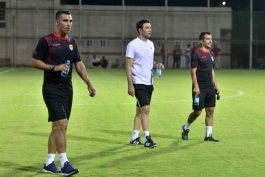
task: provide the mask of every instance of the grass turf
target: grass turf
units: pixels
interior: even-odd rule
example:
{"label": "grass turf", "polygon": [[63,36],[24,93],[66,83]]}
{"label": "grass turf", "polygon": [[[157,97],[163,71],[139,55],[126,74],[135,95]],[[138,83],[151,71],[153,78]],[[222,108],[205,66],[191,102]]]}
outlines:
{"label": "grass turf", "polygon": [[[189,70],[164,70],[161,78],[154,78],[154,90],[151,104],[150,123],[150,132],[158,147],[153,149],[129,145],[135,111],[135,98],[130,97],[127,93],[127,82],[124,69],[89,69],[88,74],[98,94],[93,98],[89,97],[86,86],[74,71],[73,75],[74,99],[72,112],[67,133],[67,155],[70,162],[81,172],[76,176],[117,176],[121,177],[126,176],[225,176],[264,176],[264,170],[264,126],[263,119],[265,114],[264,103],[264,70],[216,70],[216,77],[221,93],[221,98],[217,103],[213,132],[213,136],[221,141],[220,143],[204,142],[205,130],[204,120],[205,112],[201,115],[191,127],[188,141],[182,141],[180,134],[180,128],[186,121],[188,115],[191,111],[191,82]],[[47,155],[47,141],[51,126],[47,121],[47,111],[42,98],[41,89],[43,77],[43,72],[32,68],[0,68],[0,155],[0,177],[32,177],[49,176],[41,171]],[[57,155],[55,162],[59,166],[59,160]]]}

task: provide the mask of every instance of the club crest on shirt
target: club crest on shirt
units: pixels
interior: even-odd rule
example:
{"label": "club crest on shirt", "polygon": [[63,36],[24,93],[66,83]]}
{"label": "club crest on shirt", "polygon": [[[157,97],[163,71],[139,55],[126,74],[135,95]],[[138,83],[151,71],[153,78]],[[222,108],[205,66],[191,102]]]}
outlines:
{"label": "club crest on shirt", "polygon": [[70,43],[69,48],[72,52],[73,48],[73,45],[71,44]]}

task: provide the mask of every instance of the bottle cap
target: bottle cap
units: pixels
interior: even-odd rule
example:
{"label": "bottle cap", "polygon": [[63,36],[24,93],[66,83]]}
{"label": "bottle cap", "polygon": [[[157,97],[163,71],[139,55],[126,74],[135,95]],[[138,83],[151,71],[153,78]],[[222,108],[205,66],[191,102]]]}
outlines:
{"label": "bottle cap", "polygon": [[88,96],[93,97],[95,96],[94,93],[89,93],[91,94]]}

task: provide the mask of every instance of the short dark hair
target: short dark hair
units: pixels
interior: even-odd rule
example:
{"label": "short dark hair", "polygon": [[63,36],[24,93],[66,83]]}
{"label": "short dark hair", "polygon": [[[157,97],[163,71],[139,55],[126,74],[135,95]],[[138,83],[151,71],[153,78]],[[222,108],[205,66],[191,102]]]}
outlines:
{"label": "short dark hair", "polygon": [[200,37],[199,35],[199,40],[204,40],[206,33],[207,35],[211,35],[211,33],[209,32],[201,32]]}
{"label": "short dark hair", "polygon": [[61,14],[63,14],[72,15],[70,11],[68,10],[61,10],[57,11],[55,18],[57,20],[59,20],[60,16],[61,18]]}
{"label": "short dark hair", "polygon": [[146,19],[142,19],[144,20],[140,20],[140,21],[136,23],[136,27],[138,34],[139,32],[139,30],[137,29],[142,28],[143,28],[143,24],[146,23],[150,23],[150,20]]}

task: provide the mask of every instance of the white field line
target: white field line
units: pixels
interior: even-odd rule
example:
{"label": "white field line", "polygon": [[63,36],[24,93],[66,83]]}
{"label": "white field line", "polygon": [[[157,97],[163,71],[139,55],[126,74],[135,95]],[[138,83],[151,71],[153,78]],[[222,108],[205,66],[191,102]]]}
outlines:
{"label": "white field line", "polygon": [[[244,92],[243,91],[231,89],[222,88],[219,90],[223,91],[221,90],[228,90],[236,93],[234,94],[236,95],[230,95],[222,96],[222,92],[220,92],[221,99],[231,98],[240,96],[244,95]],[[191,99],[186,99],[188,100],[177,100],[167,101],[163,101],[161,102],[167,103],[178,102],[191,101]]]}
{"label": "white field line", "polygon": [[[242,91],[240,91],[232,89],[228,89],[222,88],[225,90],[231,90],[229,91],[237,92],[237,95],[232,95],[222,96],[224,97],[221,96],[221,99],[224,98],[229,98],[241,96],[245,93]],[[221,94],[221,93],[220,91],[220,96]],[[221,88],[221,90],[222,90],[222,89]]]}
{"label": "white field line", "polygon": [[[119,104],[120,105],[129,105],[136,104],[135,102],[125,103],[102,103],[94,104],[96,103],[86,104],[77,104],[73,102],[73,107],[76,106],[107,106],[107,105],[111,106]],[[221,90],[229,90],[236,93],[235,95],[230,95],[222,96],[221,92],[220,91],[221,99],[223,99],[237,97],[241,96],[245,93],[242,91],[238,91],[238,90],[222,88]],[[21,107],[19,108],[26,107],[40,107],[45,106],[44,102],[42,105],[2,105],[2,106],[0,105],[1,108],[16,107]],[[162,101],[164,103],[184,102],[191,101],[191,99],[190,99],[186,99],[182,100]],[[161,103],[161,101],[157,102],[156,101],[152,101],[151,104],[154,104]]]}
{"label": "white field line", "polygon": [[[220,92],[221,99],[230,98],[241,96],[245,93],[242,91],[231,89],[222,88],[219,90],[223,91],[221,90],[227,90],[237,93],[234,95],[230,95],[222,96],[222,92]],[[186,99],[184,100],[178,100],[166,101],[161,101],[166,103],[167,102],[178,102],[191,101],[191,99]]]}
{"label": "white field line", "polygon": [[14,68],[0,72],[0,74],[3,74],[14,70]]}

